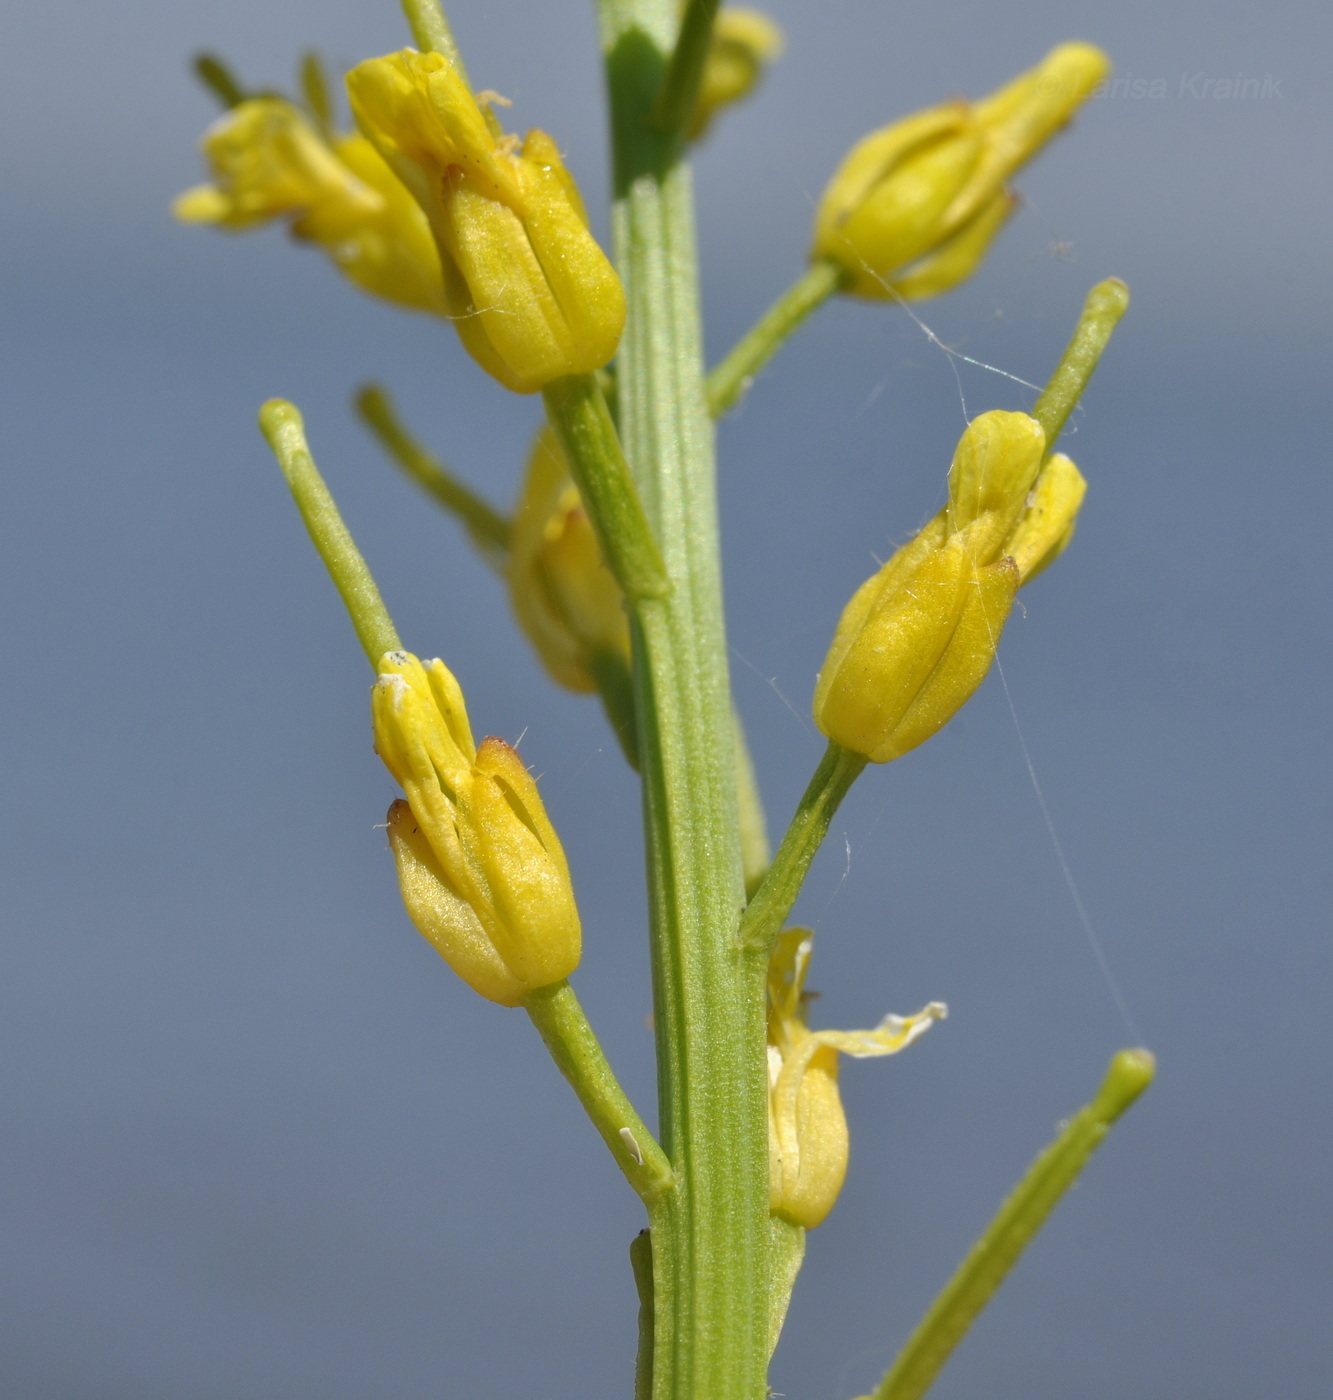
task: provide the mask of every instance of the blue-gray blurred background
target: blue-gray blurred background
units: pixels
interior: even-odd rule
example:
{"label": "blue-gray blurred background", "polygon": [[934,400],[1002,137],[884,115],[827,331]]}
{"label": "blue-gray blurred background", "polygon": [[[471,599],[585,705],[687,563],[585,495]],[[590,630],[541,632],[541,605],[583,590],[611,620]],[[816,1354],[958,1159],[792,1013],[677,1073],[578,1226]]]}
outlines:
{"label": "blue-gray blurred background", "polygon": [[[1159,1082],[1118,1130],[939,1381],[939,1397],[1308,1397],[1330,1393],[1329,699],[1330,13],[1312,2],[940,4],[772,0],[790,46],[760,96],[722,122],[697,163],[709,348],[718,357],[801,267],[813,202],[842,151],[873,125],[955,93],[982,94],[1066,37],[1096,40],[1141,87],[1100,99],[1020,180],[1027,201],[977,278],[919,313],[951,356],[898,309],[846,302],[822,310],[719,432],[734,682],[778,830],[822,749],[808,719],[809,688],[850,589],[938,503],[964,412],[1031,405],[1093,280],[1123,275],[1135,299],[1066,443],[1092,483],[1075,548],[1023,596],[994,675],[948,731],[853,792],[799,906],[819,934],[817,1024],[857,1027],[939,996],[952,1016],[902,1058],[845,1067],[854,1156],[842,1201],[811,1243],[772,1381],[784,1395],[839,1400],[869,1388],[955,1261],[1056,1122],[1090,1094],[1111,1051],[1142,1039],[1159,1054]],[[444,656],[463,682],[477,729],[521,740],[570,853],[587,930],[578,988],[628,1086],[651,1109],[652,1063],[635,789],[593,703],[553,690],[511,626],[502,592],[450,525],[383,464],[347,410],[358,382],[382,377],[428,442],[499,502],[511,497],[538,407],[488,383],[442,326],[368,301],[277,230],[233,239],[169,222],[168,200],[202,175],[194,141],[216,110],[186,73],[198,47],[223,52],[250,84],[285,84],[306,45],[343,66],[406,41],[394,0],[11,4],[0,59],[3,232],[4,943],[0,958],[0,1393],[18,1400],[319,1400],[627,1396],[635,1314],[625,1252],[640,1213],[525,1022],[469,994],[405,921],[379,823],[394,789],[369,748],[365,666],[253,423],[258,404],[276,393],[302,405],[316,453],[413,649]],[[476,80],[514,99],[512,123],[554,131],[595,210],[606,204],[603,108],[589,4],[455,0],[454,22]],[[1076,913],[1022,746],[1128,1012],[1124,1015]]]}

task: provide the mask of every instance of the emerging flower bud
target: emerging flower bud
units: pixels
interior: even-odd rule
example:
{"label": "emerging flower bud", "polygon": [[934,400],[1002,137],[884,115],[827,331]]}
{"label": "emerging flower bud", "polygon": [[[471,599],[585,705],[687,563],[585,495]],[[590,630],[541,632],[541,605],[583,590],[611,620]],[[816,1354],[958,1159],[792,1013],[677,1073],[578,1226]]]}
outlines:
{"label": "emerging flower bud", "polygon": [[886,1016],[874,1030],[810,1032],[805,1020],[805,985],[814,934],[798,927],[780,934],[770,965],[768,983],[770,1210],[808,1229],[820,1224],[833,1206],[846,1174],[849,1149],[848,1129],[837,1085],[838,1053],[862,1058],[894,1054],[911,1043],[948,1012],[943,1003],[933,1002],[911,1017]]}
{"label": "emerging flower bud", "polygon": [[827,187],[817,213],[812,257],[837,261],[848,275],[847,290],[866,297],[922,299],[950,290],[975,270],[1016,200],[1004,182],[1061,128],[1109,71],[1109,61],[1099,49],[1084,43],[1066,43],[1051,51],[1041,64],[974,105],[961,99],[909,116],[864,138],[847,156]]}
{"label": "emerging flower bud", "polygon": [[687,134],[690,141],[697,141],[706,133],[719,110],[746,97],[762,78],[765,68],[780,56],[783,48],[783,34],[776,24],[759,11],[737,7],[724,7],[717,13],[694,112]]}
{"label": "emerging flower bud", "polygon": [[441,54],[405,50],[361,63],[348,74],[347,87],[357,124],[420,204],[429,221],[440,252],[448,311],[467,350],[495,379],[516,392],[534,392],[555,379],[600,368],[614,356],[625,319],[625,302],[619,279],[589,231],[581,200],[550,136],[530,130],[519,151],[517,138],[497,136],[464,80]]}
{"label": "emerging flower bud", "polygon": [[960,440],[949,476],[949,504],[855,593],[845,609],[815,688],[814,717],[822,732],[837,743],[876,762],[887,762],[914,748],[939,730],[974,692],[988,670],[1018,587],[1052,561],[1069,542],[1086,484],[1070,459],[1056,453],[1041,469],[1046,437],[1040,425],[1026,414],[995,411],[978,416]]}
{"label": "emerging flower bud", "polygon": [[626,669],[630,662],[630,634],[623,593],[607,567],[577,489],[570,478],[562,449],[549,426],[544,426],[534,440],[524,484],[514,513],[506,573],[513,605],[520,624],[552,678],[560,685],[581,693],[596,691],[601,659],[610,657]]}
{"label": "emerging flower bud", "polygon": [[439,258],[427,221],[413,198],[366,139],[357,133],[327,141],[290,102],[268,97],[245,100],[222,116],[207,132],[202,144],[214,181],[188,190],[176,199],[172,210],[183,222],[212,224],[231,231],[245,230],[279,218],[286,218],[296,239],[317,244],[350,280],[363,290],[397,304],[445,315],[446,307]]}
{"label": "emerging flower bud", "polygon": [[532,779],[517,753],[500,739],[487,738],[474,749],[460,688],[441,660],[422,662],[406,652],[389,652],[382,659],[371,699],[376,750],[408,796],[389,810],[389,831],[406,909],[418,928],[469,986],[492,1001],[513,1007],[530,991],[566,978],[580,962],[581,930],[566,861]]}

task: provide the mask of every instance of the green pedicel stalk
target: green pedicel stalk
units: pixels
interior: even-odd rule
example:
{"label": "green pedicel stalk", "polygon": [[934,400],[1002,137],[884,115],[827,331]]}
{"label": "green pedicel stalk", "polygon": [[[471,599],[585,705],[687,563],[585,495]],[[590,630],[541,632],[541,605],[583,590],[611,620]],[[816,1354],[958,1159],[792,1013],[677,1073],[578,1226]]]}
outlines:
{"label": "green pedicel stalk", "polygon": [[1129,304],[1129,288],[1119,278],[1109,278],[1097,284],[1089,291],[1075,331],[1055,371],[1031,412],[1045,430],[1047,454],[1051,452],[1061,431],[1084,391],[1115,328]]}
{"label": "green pedicel stalk", "polygon": [[681,132],[663,132],[650,124],[677,24],[676,0],[600,0],[602,37],[610,90],[614,151],[613,232],[629,315],[616,369],[623,446],[670,579],[671,593],[635,608],[636,708],[643,779],[662,1144],[677,1173],[677,1187],[651,1211],[654,1296],[653,1400],[761,1400],[766,1391],[768,1312],[768,1160],[763,957],[737,953],[734,930],[744,901],[732,719],[722,615],[711,426],[704,394],[691,188]]}
{"label": "green pedicel stalk", "polygon": [[622,1090],[567,979],[526,995],[524,1006],[562,1074],[566,1078],[630,1184],[649,1207],[673,1186],[673,1174],[669,1161]]}
{"label": "green pedicel stalk", "polygon": [[747,391],[757,374],[795,330],[842,286],[846,276],[837,264],[828,260],[817,260],[777,299],[763,316],[707,376],[707,392],[710,411],[715,418],[724,415]]}
{"label": "green pedicel stalk", "polygon": [[1058,1135],[1033,1163],[934,1303],[879,1386],[867,1400],[919,1400],[1022,1253],[1117,1120],[1152,1082],[1156,1066],[1150,1051],[1129,1048],[1114,1056],[1096,1098],[1066,1122]]}
{"label": "green pedicel stalk", "polygon": [[260,428],[278,460],[312,541],[343,601],[372,669],[386,652],[402,650],[401,641],[366,562],[351,537],[309,451],[300,410],[285,400],[271,399],[262,406],[259,415]]}
{"label": "green pedicel stalk", "polygon": [[740,946],[767,955],[790,914],[812,861],[826,835],[832,818],[848,791],[869,760],[831,741],[799,804],[771,866],[746,909],[739,928]]}
{"label": "green pedicel stalk", "polygon": [[595,529],[606,562],[632,608],[644,600],[664,597],[671,589],[666,569],[599,381],[594,374],[576,374],[551,382],[542,391],[549,421],[560,442],[574,480]]}
{"label": "green pedicel stalk", "polygon": [[423,490],[462,524],[473,544],[495,568],[503,569],[509,546],[510,522],[506,517],[454,476],[408,432],[399,419],[390,395],[379,385],[367,384],[358,391],[354,400],[357,413],[393,462]]}
{"label": "green pedicel stalk", "polygon": [[460,77],[467,81],[467,71],[440,0],[401,0],[402,8],[419,51],[425,53],[433,51],[441,54],[448,60]]}

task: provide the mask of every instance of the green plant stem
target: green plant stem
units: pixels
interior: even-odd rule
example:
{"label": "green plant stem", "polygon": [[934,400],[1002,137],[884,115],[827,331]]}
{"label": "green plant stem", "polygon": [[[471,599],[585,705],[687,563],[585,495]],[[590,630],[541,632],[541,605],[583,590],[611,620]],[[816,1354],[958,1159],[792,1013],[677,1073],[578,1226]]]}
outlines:
{"label": "green plant stem", "polygon": [[419,52],[438,52],[448,60],[465,82],[468,81],[466,68],[453,36],[445,11],[439,0],[401,0],[402,8]]}
{"label": "green plant stem", "polygon": [[1079,401],[1116,326],[1129,304],[1129,289],[1121,279],[1109,278],[1095,285],[1088,294],[1077,326],[1057,368],[1032,410],[1032,414],[1042,426],[1046,434],[1047,454],[1051,452],[1069,416]]}
{"label": "green plant stem", "polygon": [[652,1246],[650,1230],[644,1229],[632,1240],[630,1248],[630,1261],[639,1301],[638,1324],[634,1387],[634,1400],[652,1400],[653,1378],[654,1318],[655,1313]]}
{"label": "green plant stem", "polygon": [[370,383],[359,390],[354,401],[358,414],[393,462],[441,506],[460,521],[474,545],[497,571],[502,573],[507,561],[511,528],[510,521],[485,500],[456,478],[404,428],[386,389]]}
{"label": "green plant stem", "polygon": [[680,137],[655,129],[650,120],[679,21],[676,0],[599,0],[611,103],[614,178],[613,233],[629,314],[617,364],[618,409],[624,448],[671,582],[668,596],[638,602],[633,613],[636,701],[646,837],[661,1140],[677,1174],[677,1186],[650,1212],[654,1285],[653,1400],[764,1400],[767,1355],[768,1150],[763,959],[738,952],[734,934],[744,898],[732,715],[723,624],[711,424],[705,403],[691,184]]}
{"label": "green plant stem", "polygon": [[376,668],[383,653],[402,649],[399,636],[368,567],[344,523],[307,447],[302,416],[293,404],[275,398],[262,405],[259,415],[260,426],[282,469],[310,537],[340,595],[372,668]]}
{"label": "green plant stem", "polygon": [[631,1186],[650,1207],[670,1189],[674,1181],[671,1164],[621,1088],[567,979],[529,993],[522,1002],[554,1061],[570,1085]]}
{"label": "green plant stem", "polygon": [[679,32],[659,92],[652,118],[653,124],[666,132],[680,133],[687,128],[696,106],[720,0],[687,0],[681,16]]}
{"label": "green plant stem", "polygon": [[742,947],[767,954],[791,911],[813,859],[842,800],[869,760],[830,741],[824,756],[804,792],[767,874],[747,907],[741,922],[739,937]]}
{"label": "green plant stem", "polygon": [[542,390],[548,418],[564,450],[573,477],[597,534],[603,555],[631,606],[645,599],[664,597],[669,588],[667,572],[634,479],[625,458],[617,431],[596,376],[583,373],[556,380]]}
{"label": "green plant stem", "polygon": [[765,314],[708,375],[707,390],[709,408],[715,419],[725,414],[746,392],[757,374],[805,319],[841,287],[845,274],[837,263],[822,259],[815,262],[776,300]]}
{"label": "green plant stem", "polygon": [[1096,1098],[1066,1122],[1053,1142],[1038,1156],[934,1303],[873,1395],[873,1400],[916,1400],[924,1394],[972,1324],[1112,1126],[1152,1081],[1155,1068],[1153,1056],[1144,1049],[1129,1049],[1114,1056]]}

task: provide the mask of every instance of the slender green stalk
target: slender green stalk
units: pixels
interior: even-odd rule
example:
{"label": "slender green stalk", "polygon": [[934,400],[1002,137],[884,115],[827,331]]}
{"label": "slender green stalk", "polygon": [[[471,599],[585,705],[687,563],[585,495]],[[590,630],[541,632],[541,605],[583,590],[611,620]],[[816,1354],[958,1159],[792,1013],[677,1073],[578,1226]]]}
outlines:
{"label": "slender green stalk", "polygon": [[629,1253],[632,1271],[639,1300],[638,1325],[634,1387],[634,1400],[652,1400],[653,1379],[654,1323],[655,1310],[652,1247],[650,1230],[644,1229],[632,1240]]}
{"label": "slender green stalk", "polygon": [[720,0],[686,0],[681,17],[679,33],[660,87],[652,119],[654,125],[667,132],[681,132],[688,126],[696,106]]}
{"label": "slender green stalk", "polygon": [[193,61],[193,69],[200,82],[211,91],[224,108],[231,109],[246,100],[246,93],[229,68],[222,60],[210,53],[199,53]]}
{"label": "slender green stalk", "polygon": [[448,60],[466,83],[467,71],[440,0],[401,0],[402,8],[419,52],[438,52]]}
{"label": "slender green stalk", "polygon": [[735,740],[740,834],[744,880],[747,899],[753,897],[769,868],[772,856],[765,814],[753,761],[739,715],[735,715]]}
{"label": "slender green stalk", "polygon": [[677,0],[599,0],[611,103],[615,200],[612,220],[617,261],[626,290],[628,318],[617,364],[618,411],[624,447],[672,585],[667,597],[643,600],[633,609],[636,706],[643,789],[662,1144],[677,1171],[677,1187],[650,1212],[654,1284],[653,1400],[762,1400],[766,1390],[768,1203],[767,1096],[763,958],[737,952],[735,931],[744,896],[737,802],[737,774],[721,600],[712,433],[704,392],[691,186],[681,139],[650,122],[678,25]]}
{"label": "slender green stalk", "polygon": [[1115,1055],[1095,1099],[1066,1122],[1053,1142],[1038,1156],[927,1313],[870,1400],[919,1400],[1024,1250],[1105,1137],[1112,1125],[1151,1083],[1155,1070],[1154,1057],[1144,1049],[1129,1049]]}
{"label": "slender green stalk", "polygon": [[502,572],[507,559],[511,527],[510,521],[489,503],[452,475],[436,457],[425,449],[403,426],[390,396],[380,385],[371,384],[361,387],[355,398],[355,406],[359,415],[394,463],[441,506],[460,521],[474,545],[497,570]]}
{"label": "slender green stalk", "polygon": [[278,460],[312,540],[347,609],[358,638],[373,669],[385,652],[402,649],[400,639],[369,569],[345,525],[308,449],[301,413],[288,401],[273,398],[260,407],[259,426]]}
{"label": "slender green stalk", "polygon": [[776,300],[765,314],[707,376],[708,407],[715,418],[724,415],[747,391],[757,374],[795,330],[842,285],[844,274],[840,266],[828,259],[815,262]]}
{"label": "slender green stalk", "polygon": [[767,874],[747,907],[741,922],[739,935],[741,946],[767,954],[791,911],[813,859],[842,800],[869,760],[831,741],[804,793]]}
{"label": "slender green stalk", "polygon": [[665,566],[600,385],[593,374],[580,374],[558,379],[542,390],[549,420],[562,445],[573,476],[596,530],[604,558],[632,606],[641,600],[663,597],[670,587]]}
{"label": "slender green stalk", "polygon": [[1116,326],[1129,304],[1129,289],[1121,279],[1109,278],[1095,285],[1088,294],[1078,324],[1057,368],[1032,410],[1032,414],[1045,430],[1048,455],[1085,389]]}
{"label": "slender green stalk", "polygon": [[522,1002],[553,1058],[632,1187],[649,1206],[672,1188],[673,1176],[671,1164],[621,1088],[567,979],[528,994]]}

